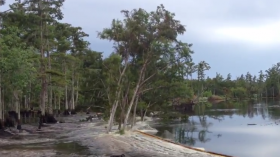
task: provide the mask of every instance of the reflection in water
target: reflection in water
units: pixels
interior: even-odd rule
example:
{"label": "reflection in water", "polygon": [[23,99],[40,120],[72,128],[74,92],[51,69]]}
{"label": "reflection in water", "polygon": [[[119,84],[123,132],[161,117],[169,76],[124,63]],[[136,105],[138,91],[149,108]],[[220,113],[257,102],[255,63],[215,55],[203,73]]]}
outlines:
{"label": "reflection in water", "polygon": [[[278,157],[280,153],[280,150],[273,147],[278,145],[277,141],[280,140],[279,127],[278,122],[280,118],[280,103],[275,101],[266,103],[262,102],[255,103],[241,102],[237,102],[205,104],[200,104],[195,107],[195,114],[190,116],[188,123],[174,124],[167,126],[156,127],[159,131],[157,135],[162,137],[171,139],[175,141],[189,146],[202,147],[208,150],[235,156],[249,157],[250,156],[260,157],[264,156]],[[257,150],[267,153],[265,154],[255,151]],[[249,124],[257,124],[255,125],[247,125]]]}
{"label": "reflection in water", "polygon": [[186,144],[190,146],[194,146],[197,140],[198,140],[203,143],[210,141],[210,140],[211,139],[206,137],[207,133],[212,133],[207,129],[213,124],[207,122],[207,117],[205,116],[198,116],[199,118],[199,123],[201,126],[202,127],[197,127],[196,123],[193,119],[189,121],[190,125],[186,125],[183,127],[180,126],[176,128],[175,129],[174,134],[175,132],[175,141],[181,143]]}

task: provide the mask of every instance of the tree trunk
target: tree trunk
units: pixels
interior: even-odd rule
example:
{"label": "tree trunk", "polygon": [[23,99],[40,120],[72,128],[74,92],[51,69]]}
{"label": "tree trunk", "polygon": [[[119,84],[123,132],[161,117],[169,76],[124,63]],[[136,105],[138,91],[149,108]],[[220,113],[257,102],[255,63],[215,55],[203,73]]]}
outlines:
{"label": "tree trunk", "polygon": [[109,122],[108,123],[107,132],[108,134],[111,130],[114,123],[114,119],[115,115],[118,105],[119,101],[118,103],[118,100],[116,100],[113,105],[110,116]]}
{"label": "tree trunk", "polygon": [[31,103],[31,93],[32,89],[31,82],[29,82],[29,90],[28,97],[27,101],[28,109],[32,109],[30,108],[32,107],[30,103]]}
{"label": "tree trunk", "polygon": [[122,127],[123,122],[124,124],[124,120],[125,108],[125,104],[123,104],[123,107],[121,109],[120,122],[119,131]]}
{"label": "tree trunk", "polygon": [[74,76],[74,71],[72,66],[72,73],[71,86],[72,90],[71,88],[71,110],[74,110],[75,108],[75,92],[74,89],[75,91],[74,84],[75,83]]}
{"label": "tree trunk", "polygon": [[[68,106],[69,108],[68,103],[68,88],[67,83],[68,85],[67,80],[67,76],[66,78],[67,72],[67,70],[66,65],[67,67],[66,62],[64,58],[64,76],[65,74],[64,78],[66,83],[65,87],[64,91],[65,89],[64,93],[65,91],[65,99],[64,97],[65,105],[65,110],[68,110]],[[66,56],[66,53],[65,54]]]}
{"label": "tree trunk", "polygon": [[144,119],[146,115],[147,111],[151,104],[152,103],[149,103],[144,112],[143,116],[141,117],[141,121],[144,121]]}
{"label": "tree trunk", "polygon": [[138,92],[140,85],[141,84],[137,84],[137,85],[134,91],[131,101],[130,101],[128,109],[126,115],[124,122],[124,130],[127,129],[127,125],[129,116],[131,111],[131,109],[135,101],[136,96]]}
{"label": "tree trunk", "polygon": [[15,103],[16,111],[18,115],[16,120],[17,122],[17,129],[20,130],[21,130],[21,125],[20,118],[21,120],[20,113],[20,104],[19,95],[19,91],[13,91],[14,98],[15,102],[13,103]]}
{"label": "tree trunk", "polygon": [[[40,72],[41,76],[41,85],[40,102],[40,107],[43,117],[45,114],[46,97],[47,90],[47,86],[45,69],[45,65],[44,60],[45,56],[43,40],[43,30],[44,32],[43,25],[43,16],[42,11],[40,17],[41,17],[40,26],[40,46],[41,62]],[[41,6],[39,6],[41,10],[42,9]]]}
{"label": "tree trunk", "polygon": [[[49,85],[51,86],[46,86],[46,87],[45,96],[46,100],[48,107],[47,105],[47,110],[48,114],[52,114],[53,113],[52,102],[52,85]],[[50,52],[49,43],[49,39],[50,38],[46,37],[46,44],[45,42],[46,46],[46,52],[45,52],[47,56],[46,56],[48,60],[47,67],[44,68],[50,70],[51,70],[51,61]],[[47,22],[42,22],[43,19],[42,18],[44,6],[42,6],[44,5],[40,6],[41,14],[41,21],[42,23],[40,24],[44,26],[44,29],[47,37],[49,34],[49,32],[47,26]],[[47,75],[45,72],[46,77],[48,76],[48,78],[46,78],[46,84],[46,85],[48,85],[48,81],[50,84],[51,80],[51,74],[49,74]],[[43,31],[43,29],[41,29],[41,34]],[[39,3],[39,5],[41,4],[43,3]],[[42,41],[41,44],[43,45]],[[45,13],[48,14],[48,13],[49,12]],[[41,39],[43,39],[42,36]],[[44,62],[43,60],[42,62]]]}
{"label": "tree trunk", "polygon": [[65,87],[65,110],[68,110],[68,97],[67,92],[68,94],[67,84]]}
{"label": "tree trunk", "polygon": [[124,97],[123,98],[122,105],[119,106],[121,106],[121,110],[120,123],[121,125],[118,127],[120,127],[119,130],[121,130],[122,129],[122,124],[124,124],[125,116],[125,110],[126,106],[128,103],[128,97],[130,89],[130,84],[128,84],[126,91],[126,93]]}
{"label": "tree trunk", "polygon": [[58,99],[58,109],[60,112],[61,107],[60,105],[61,103],[61,99],[59,94]]}
{"label": "tree trunk", "polygon": [[[4,96],[3,98],[4,94],[4,90],[5,89],[1,88],[1,85],[0,87],[1,91],[0,89],[1,95],[1,99],[0,99],[2,107],[2,119],[4,122],[5,118],[5,109]],[[3,126],[4,126],[4,125],[3,124]]]}
{"label": "tree trunk", "polygon": [[[45,105],[46,103],[45,110],[46,115],[49,111],[49,89],[50,88],[46,87],[45,100]],[[46,77],[46,83],[48,81]]]}
{"label": "tree trunk", "polygon": [[41,104],[40,108],[43,116],[45,115],[45,111],[46,97],[46,93],[47,87],[46,78],[43,76],[41,85],[42,87],[40,95],[40,102],[41,100],[40,104]]}
{"label": "tree trunk", "polygon": [[27,99],[25,94],[24,96],[24,109],[28,109],[27,106]]}
{"label": "tree trunk", "polygon": [[141,69],[139,77],[135,90],[134,90],[132,98],[129,104],[129,105],[126,115],[124,122],[124,130],[127,129],[127,124],[128,120],[131,110],[132,107],[134,102],[135,102],[136,94],[137,96],[140,86],[140,85],[143,81],[144,79],[144,72],[146,68],[148,60],[147,59]]}
{"label": "tree trunk", "polygon": [[78,103],[79,93],[78,86],[79,88],[79,82],[77,78],[77,84],[76,85],[77,89],[76,92],[75,105],[79,104]]}
{"label": "tree trunk", "polygon": [[134,125],[135,125],[136,121],[135,117],[136,119],[136,111],[138,103],[139,98],[139,94],[138,94],[135,100],[134,109],[133,114],[133,118],[131,126],[132,129]]}
{"label": "tree trunk", "polygon": [[53,102],[52,104],[53,100],[53,92],[52,87],[50,87],[49,96],[49,101],[48,99],[49,107],[49,112],[48,110],[49,114],[51,114],[52,116],[53,112]]}
{"label": "tree trunk", "polygon": [[53,114],[57,114],[57,96],[54,92],[54,107],[55,113]]}
{"label": "tree trunk", "polygon": [[145,110],[142,120],[143,122],[144,120],[145,119],[148,108],[148,106]]}
{"label": "tree trunk", "polygon": [[119,130],[121,130],[122,120],[121,113],[120,116],[118,123],[119,124],[118,129]]}
{"label": "tree trunk", "polygon": [[110,117],[108,122],[107,133],[109,133],[111,131],[114,120],[115,115],[118,105],[120,97],[121,91],[121,85],[120,87],[122,80],[122,79],[126,71],[128,64],[128,59],[126,59],[125,62],[124,69],[122,71],[118,81],[116,93],[116,97],[111,110]]}

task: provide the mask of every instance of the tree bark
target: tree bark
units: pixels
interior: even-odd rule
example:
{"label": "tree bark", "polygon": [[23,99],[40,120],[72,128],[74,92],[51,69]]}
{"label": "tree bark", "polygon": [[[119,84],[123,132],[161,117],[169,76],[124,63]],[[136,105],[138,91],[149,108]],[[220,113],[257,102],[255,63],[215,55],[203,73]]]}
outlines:
{"label": "tree bark", "polygon": [[57,114],[57,94],[56,96],[54,92],[54,106],[55,114]]}
{"label": "tree bark", "polygon": [[21,130],[21,125],[20,118],[21,120],[20,113],[20,104],[19,95],[19,91],[16,90],[14,91],[13,92],[15,102],[13,103],[15,103],[16,111],[18,115],[16,120],[17,122],[17,129],[20,130]]}
{"label": "tree bark", "polygon": [[45,114],[46,97],[47,90],[47,87],[45,67],[44,61],[45,57],[44,47],[43,40],[43,30],[44,32],[43,25],[43,19],[42,6],[39,5],[39,9],[41,10],[40,15],[41,19],[40,24],[40,49],[41,59],[41,63],[40,72],[42,77],[41,81],[41,85],[40,102],[40,107],[43,117]]}
{"label": "tree bark", "polygon": [[27,101],[28,109],[31,109],[31,103],[30,105],[31,101],[31,93],[32,89],[31,82],[29,82],[29,91]]}
{"label": "tree bark", "polygon": [[135,100],[134,109],[133,114],[133,118],[131,126],[131,128],[135,125],[136,121],[135,119],[136,117],[136,111],[138,103],[139,98],[139,94],[138,94]]}
{"label": "tree bark", "polygon": [[67,84],[65,87],[65,110],[68,110],[68,97],[67,92],[68,94]]}
{"label": "tree bark", "polygon": [[125,117],[124,119],[125,113],[125,108],[128,103],[128,96],[129,92],[130,84],[128,84],[125,95],[123,96],[121,106],[120,104],[121,110],[119,121],[119,128],[117,129],[121,130],[122,129],[122,125],[124,122]]}
{"label": "tree bark", "polygon": [[74,73],[74,69],[73,71],[74,66],[72,66],[72,72],[71,87],[71,110],[74,110],[75,108],[75,92],[74,89],[75,91],[74,84],[75,86]]}
{"label": "tree bark", "polygon": [[121,129],[124,122],[125,106],[125,104],[122,105],[124,105],[121,109],[120,119],[120,123],[119,130]]}
{"label": "tree bark", "polygon": [[27,109],[27,100],[26,95],[22,96],[24,97],[24,109]]}
{"label": "tree bark", "polygon": [[145,119],[148,108],[148,106],[145,110],[144,114],[142,118],[142,121],[144,121],[144,119]]}
{"label": "tree bark", "polygon": [[136,95],[137,95],[140,88],[140,86],[144,81],[144,75],[145,77],[144,73],[148,62],[148,59],[146,59],[140,71],[139,78],[135,89],[133,93],[132,99],[130,101],[128,109],[126,115],[124,122],[124,130],[127,129],[127,124],[128,120],[131,110],[132,107],[134,102],[135,102]]}
{"label": "tree bark", "polygon": [[109,123],[108,121],[107,133],[109,133],[111,131],[114,121],[115,114],[118,106],[118,102],[119,104],[118,100],[116,100],[113,105],[110,116]]}
{"label": "tree bark", "polygon": [[[4,122],[5,118],[5,104],[3,96],[4,94],[4,90],[0,85],[1,89],[0,91],[1,93],[1,99],[0,99],[2,107],[2,119]],[[3,126],[4,126],[4,125],[3,124]]]}
{"label": "tree bark", "polygon": [[79,80],[77,78],[77,83],[76,84],[77,88],[76,92],[75,105],[79,104],[78,103],[79,93],[78,86],[79,88]]}
{"label": "tree bark", "polygon": [[142,117],[141,116],[141,121],[144,121],[144,119],[146,115],[147,111],[151,104],[150,101],[148,105],[146,108]]}
{"label": "tree bark", "polygon": [[49,105],[49,112],[48,110],[49,114],[51,114],[52,116],[53,112],[53,92],[52,87],[50,87],[49,96],[49,101],[48,99],[49,103],[48,101]]}
{"label": "tree bark", "polygon": [[111,110],[110,117],[108,122],[107,133],[109,133],[111,131],[115,116],[116,111],[118,106],[119,101],[121,92],[121,88],[122,89],[120,85],[121,85],[122,79],[126,71],[128,64],[128,59],[126,59],[125,62],[124,69],[123,69],[119,78],[117,86],[116,97]]}
{"label": "tree bark", "polygon": [[46,95],[47,85],[45,76],[43,76],[41,85],[42,87],[40,95],[40,102],[41,106],[40,104],[40,109],[42,113],[43,117],[45,114],[45,109],[46,99]]}
{"label": "tree bark", "polygon": [[61,107],[60,103],[61,105],[61,99],[59,94],[58,99],[58,109],[60,112]]}

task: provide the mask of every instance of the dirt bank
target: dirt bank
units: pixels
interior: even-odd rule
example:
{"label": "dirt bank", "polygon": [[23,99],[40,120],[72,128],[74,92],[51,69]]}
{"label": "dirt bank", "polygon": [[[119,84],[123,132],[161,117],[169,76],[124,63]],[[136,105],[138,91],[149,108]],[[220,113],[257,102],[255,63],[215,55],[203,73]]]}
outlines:
{"label": "dirt bank", "polygon": [[[159,157],[193,157],[197,156],[202,157],[210,157],[211,155],[186,148],[170,143],[164,142],[160,140],[134,132],[129,132],[124,135],[120,135],[115,133],[105,134],[105,122],[96,119],[91,122],[78,122],[88,115],[75,115],[63,118],[66,123],[47,125],[49,126],[43,128],[41,132],[36,131],[37,127],[36,125],[23,125],[23,129],[28,130],[17,135],[1,138],[0,143],[0,156],[15,156],[19,157],[30,156],[34,157],[49,156],[55,156],[59,157],[68,156],[93,156],[105,157],[107,156],[124,154],[128,157],[152,157],[150,156]],[[138,128],[148,130],[153,130],[152,128],[148,127],[141,123]]]}
{"label": "dirt bank", "polygon": [[137,133],[128,133],[130,134],[122,135],[107,135],[99,136],[94,138],[95,143],[92,146],[94,151],[98,150],[97,154],[101,154],[107,151],[106,155],[117,154],[115,155],[125,154],[126,157],[152,157],[150,156],[157,157],[212,157],[212,155],[185,148],[174,144],[165,142]]}

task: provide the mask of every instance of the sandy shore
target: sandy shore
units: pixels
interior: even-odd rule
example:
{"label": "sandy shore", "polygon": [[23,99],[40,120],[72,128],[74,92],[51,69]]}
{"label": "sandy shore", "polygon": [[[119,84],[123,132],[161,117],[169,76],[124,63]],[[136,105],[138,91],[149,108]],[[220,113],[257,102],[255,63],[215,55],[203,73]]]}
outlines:
{"label": "sandy shore", "polygon": [[113,154],[118,155],[123,154],[127,157],[183,157],[211,157],[212,155],[185,148],[171,143],[164,142],[160,140],[156,139],[137,133],[129,133],[125,135],[105,135],[94,138],[96,142],[94,146],[94,147],[99,149],[99,153],[108,151],[108,155]]}
{"label": "sandy shore", "polygon": [[[141,134],[136,132],[128,132],[124,135],[120,135],[116,133],[105,134],[105,127],[106,123],[99,120],[95,120],[92,122],[77,122],[82,117],[77,115],[65,118],[66,123],[48,125],[50,126],[43,128],[44,132],[36,132],[36,126],[23,125],[23,129],[27,128],[31,133],[24,132],[20,135],[22,139],[14,139],[10,137],[0,139],[0,156],[4,156],[6,157],[11,156],[22,157],[26,156],[39,157],[45,156],[49,157],[54,156],[60,157],[67,156],[78,156],[101,157],[107,157],[113,155],[118,155],[125,154],[126,157],[209,157],[213,155],[186,148]],[[73,142],[73,141],[78,143],[78,144],[87,148],[87,151],[84,151],[80,154],[70,148],[60,152],[54,145],[59,142]],[[137,125],[139,129],[143,128],[147,129],[147,127],[142,127],[146,124],[141,123]],[[28,145],[32,145],[32,147],[28,147]],[[149,129],[145,131],[151,130]]]}

